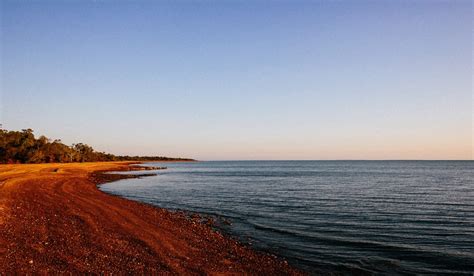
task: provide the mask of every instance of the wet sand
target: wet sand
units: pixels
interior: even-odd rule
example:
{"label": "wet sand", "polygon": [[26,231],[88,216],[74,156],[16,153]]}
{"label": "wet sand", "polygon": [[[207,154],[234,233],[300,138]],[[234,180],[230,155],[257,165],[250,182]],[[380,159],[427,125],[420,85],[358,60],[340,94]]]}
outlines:
{"label": "wet sand", "polygon": [[25,272],[41,273],[46,272],[78,272],[109,273],[118,272],[180,274],[258,274],[262,275],[289,274],[293,275],[301,273],[288,265],[285,261],[268,254],[258,252],[223,235],[204,224],[181,213],[166,210],[104,193],[97,189],[98,184],[130,176],[103,174],[99,172],[115,170],[131,170],[130,162],[103,162],[97,163],[47,164],[23,165],[0,165],[0,273]]}

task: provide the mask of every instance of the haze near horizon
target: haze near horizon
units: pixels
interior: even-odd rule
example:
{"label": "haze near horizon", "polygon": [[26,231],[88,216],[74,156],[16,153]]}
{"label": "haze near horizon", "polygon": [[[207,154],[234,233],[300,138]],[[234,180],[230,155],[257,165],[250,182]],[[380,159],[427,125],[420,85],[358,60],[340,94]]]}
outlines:
{"label": "haze near horizon", "polygon": [[472,30],[472,1],[336,1],[244,1],[120,2],[98,1],[51,1],[45,2],[1,1],[0,123],[7,129],[33,128],[36,134],[61,139],[66,143],[84,142],[101,151],[130,155],[160,155],[193,158],[203,160],[266,159],[473,159]]}

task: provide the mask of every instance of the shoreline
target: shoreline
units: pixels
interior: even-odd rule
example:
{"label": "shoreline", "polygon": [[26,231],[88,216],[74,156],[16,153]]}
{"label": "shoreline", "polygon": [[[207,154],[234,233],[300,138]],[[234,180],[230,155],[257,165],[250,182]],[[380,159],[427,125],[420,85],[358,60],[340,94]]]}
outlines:
{"label": "shoreline", "polygon": [[257,251],[215,230],[208,224],[180,213],[124,198],[101,191],[97,186],[105,183],[141,175],[113,174],[105,174],[112,171],[132,171],[134,166],[144,162],[99,162],[91,163],[36,164],[26,165],[0,165],[0,272],[68,272],[77,273],[84,272],[103,273],[118,272],[188,274],[257,274],[299,275],[303,273],[287,264],[285,260],[264,252]]}

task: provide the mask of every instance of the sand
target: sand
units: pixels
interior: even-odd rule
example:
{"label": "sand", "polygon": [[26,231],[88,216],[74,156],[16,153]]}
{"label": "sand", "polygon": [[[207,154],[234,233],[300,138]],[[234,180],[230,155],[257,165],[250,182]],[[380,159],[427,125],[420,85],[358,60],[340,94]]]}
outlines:
{"label": "sand", "polygon": [[129,272],[136,273],[193,274],[258,274],[262,275],[289,274],[300,274],[299,271],[289,266],[286,261],[269,254],[258,252],[214,230],[209,226],[178,212],[174,212],[107,194],[98,190],[97,184],[123,177],[100,174],[100,172],[114,170],[130,170],[130,162],[102,162],[96,163],[47,164],[23,165],[0,165],[0,274],[16,272],[42,273],[46,272],[99,273]]}

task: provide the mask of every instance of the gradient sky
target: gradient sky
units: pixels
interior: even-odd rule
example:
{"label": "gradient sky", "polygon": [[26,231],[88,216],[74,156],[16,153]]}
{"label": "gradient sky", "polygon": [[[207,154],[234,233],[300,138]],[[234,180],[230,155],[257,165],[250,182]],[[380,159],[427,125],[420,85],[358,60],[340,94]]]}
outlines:
{"label": "gradient sky", "polygon": [[472,32],[472,1],[146,1],[1,1],[1,84],[0,121],[6,129],[33,128],[35,133],[62,139],[64,143],[86,142],[98,150],[121,154],[161,155],[189,157],[205,160],[240,159],[473,159]]}

